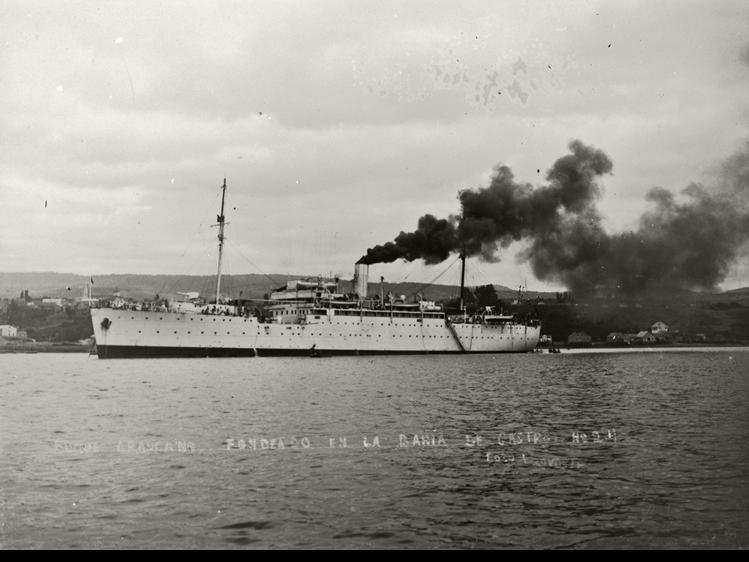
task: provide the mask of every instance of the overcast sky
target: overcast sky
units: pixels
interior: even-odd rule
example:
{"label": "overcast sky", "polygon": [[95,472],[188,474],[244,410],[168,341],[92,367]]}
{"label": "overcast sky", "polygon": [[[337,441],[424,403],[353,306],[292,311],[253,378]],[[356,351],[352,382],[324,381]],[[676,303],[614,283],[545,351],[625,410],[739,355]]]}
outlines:
{"label": "overcast sky", "polygon": [[[370,246],[388,241],[427,212],[442,216],[458,212],[457,190],[486,184],[498,163],[509,165],[519,180],[542,185],[545,172],[575,138],[606,152],[614,162],[614,173],[604,179],[600,208],[611,231],[634,227],[645,206],[644,195],[653,185],[679,191],[693,181],[708,182],[719,163],[749,140],[749,2],[740,1],[436,1],[158,2],[17,2],[2,0],[0,16],[0,270],[102,273],[214,273],[219,188],[224,176],[228,181],[227,273],[352,274],[353,264]],[[512,246],[497,264],[471,263],[468,282],[555,289],[535,280],[527,265],[517,262]],[[451,261],[436,267],[401,263],[372,266],[372,276],[394,280],[430,281]],[[735,266],[723,288],[749,285],[747,259]],[[439,282],[457,282],[459,271],[454,266]]]}

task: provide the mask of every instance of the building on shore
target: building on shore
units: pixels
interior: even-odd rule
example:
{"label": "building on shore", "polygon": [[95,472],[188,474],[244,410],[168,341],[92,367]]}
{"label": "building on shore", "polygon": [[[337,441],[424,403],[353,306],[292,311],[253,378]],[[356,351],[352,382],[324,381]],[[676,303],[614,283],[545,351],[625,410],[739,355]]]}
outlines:
{"label": "building on shore", "polygon": [[653,324],[650,329],[650,333],[656,336],[660,334],[664,334],[669,332],[669,326],[663,322],[659,321]]}
{"label": "building on shore", "polygon": [[18,328],[14,326],[10,325],[0,325],[0,336],[8,338],[15,338],[19,337],[18,332]]}
{"label": "building on shore", "polygon": [[648,331],[639,331],[636,335],[632,342],[638,344],[653,344],[657,342],[657,338],[653,334]]}

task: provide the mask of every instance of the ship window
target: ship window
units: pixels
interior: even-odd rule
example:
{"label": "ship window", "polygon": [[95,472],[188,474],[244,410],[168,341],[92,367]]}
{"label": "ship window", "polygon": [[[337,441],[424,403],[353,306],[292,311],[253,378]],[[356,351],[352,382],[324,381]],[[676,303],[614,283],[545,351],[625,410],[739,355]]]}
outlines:
{"label": "ship window", "polygon": [[138,332],[138,333],[142,333],[140,329]]}
{"label": "ship window", "polygon": [[204,334],[204,331],[199,332],[202,334]]}
{"label": "ship window", "polygon": [[146,317],[145,316],[145,320],[148,320],[150,318]]}
{"label": "ship window", "polygon": [[156,332],[157,334],[160,333],[158,330]]}
{"label": "ship window", "polygon": [[191,334],[191,332],[189,331],[186,333]]}
{"label": "ship window", "polygon": [[177,332],[175,329],[174,334],[177,334]]}
{"label": "ship window", "polygon": [[214,335],[217,335],[217,332],[214,331]]}

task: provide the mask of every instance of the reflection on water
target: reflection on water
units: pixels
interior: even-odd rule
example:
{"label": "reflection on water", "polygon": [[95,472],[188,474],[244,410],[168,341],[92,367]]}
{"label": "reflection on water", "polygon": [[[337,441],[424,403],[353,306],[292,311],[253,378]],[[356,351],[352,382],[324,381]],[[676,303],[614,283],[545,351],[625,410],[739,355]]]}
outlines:
{"label": "reflection on water", "polygon": [[0,464],[3,474],[0,542],[4,548],[57,547],[253,547],[462,548],[749,547],[749,447],[749,352],[740,350],[700,352],[326,358],[101,361],[81,355],[0,355]]}

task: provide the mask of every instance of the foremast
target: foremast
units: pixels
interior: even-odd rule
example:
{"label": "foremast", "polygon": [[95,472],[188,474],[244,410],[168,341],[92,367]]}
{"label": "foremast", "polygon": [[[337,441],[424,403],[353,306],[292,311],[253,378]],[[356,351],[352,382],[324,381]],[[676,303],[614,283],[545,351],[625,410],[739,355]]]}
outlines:
{"label": "foremast", "polygon": [[216,287],[216,305],[218,305],[220,300],[221,278],[222,259],[224,240],[225,218],[224,214],[226,189],[227,187],[225,177],[221,188],[222,192],[221,206],[220,213],[217,217],[217,225],[219,229],[218,238],[219,243],[218,254],[217,278]]}

